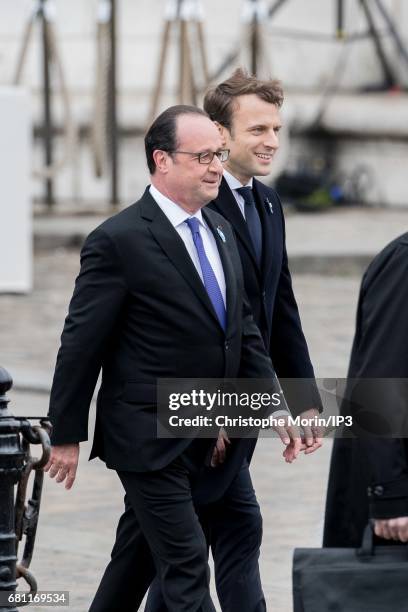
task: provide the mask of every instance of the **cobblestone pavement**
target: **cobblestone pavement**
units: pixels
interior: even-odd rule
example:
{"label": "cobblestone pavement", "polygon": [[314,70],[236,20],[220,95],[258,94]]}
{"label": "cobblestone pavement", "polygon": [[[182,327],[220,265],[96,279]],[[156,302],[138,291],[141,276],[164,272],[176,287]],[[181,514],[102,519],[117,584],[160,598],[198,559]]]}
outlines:
{"label": "cobblestone pavement", "polygon": [[[87,442],[82,449],[77,482],[72,491],[67,492],[47,478],[34,561],[32,567],[42,590],[69,590],[71,594],[70,611],[85,612],[109,556],[117,520],[122,508],[122,491],[116,475],[106,469],[98,462],[88,462],[89,446]],[[253,477],[264,518],[264,535],[261,562],[263,582],[269,610],[273,612],[287,612],[291,610],[291,556],[294,546],[320,546],[324,499],[331,444],[328,440],[320,451],[309,457],[302,456],[294,465],[286,465],[281,457],[282,447],[278,440],[262,439],[258,444],[252,470]],[[59,250],[52,252],[40,252],[35,259],[35,290],[28,296],[0,295],[0,362],[14,375],[17,385],[46,389],[49,384],[67,305],[79,264],[77,251]],[[360,281],[356,276],[335,277],[310,275],[294,277],[294,284],[311,353],[318,376],[345,376],[353,332],[356,300]],[[10,393],[12,410],[17,414],[45,414],[47,409],[47,394],[15,390]]]}

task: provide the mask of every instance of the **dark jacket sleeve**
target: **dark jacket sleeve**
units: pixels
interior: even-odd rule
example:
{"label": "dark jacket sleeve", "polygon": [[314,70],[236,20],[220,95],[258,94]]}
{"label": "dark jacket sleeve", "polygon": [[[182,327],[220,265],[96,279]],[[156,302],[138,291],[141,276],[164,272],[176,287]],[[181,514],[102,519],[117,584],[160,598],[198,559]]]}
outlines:
{"label": "dark jacket sleeve", "polygon": [[349,376],[358,380],[357,384],[362,385],[361,379],[368,379],[366,383],[370,400],[370,410],[375,412],[390,432],[389,437],[369,437],[359,440],[362,452],[362,460],[366,465],[371,483],[368,490],[370,513],[373,518],[387,518],[408,515],[408,483],[407,440],[402,437],[404,431],[407,436],[408,404],[408,387],[407,382],[408,360],[408,241],[395,245],[391,251],[385,250],[370,267],[363,280],[357,314],[357,327],[350,366]]}
{"label": "dark jacket sleeve", "polygon": [[[273,412],[279,410],[289,410],[288,406],[279,381],[277,377],[271,360],[267,353],[259,330],[253,318],[251,308],[246,296],[244,296],[243,305],[243,313],[241,358],[239,374],[240,378],[257,379],[264,379],[271,382],[271,393],[280,393],[281,398],[279,406],[272,410],[268,410],[265,412]],[[259,391],[264,390],[259,387]]]}
{"label": "dark jacket sleeve", "polygon": [[405,442],[401,439],[377,440],[376,448],[367,449],[371,453],[372,483],[368,488],[367,492],[369,500],[369,511],[372,518],[384,519],[404,516],[408,516],[408,475]]}
{"label": "dark jacket sleeve", "polygon": [[118,254],[112,241],[102,229],[97,229],[87,238],[81,253],[81,266],[61,338],[61,345],[58,353],[50,399],[49,415],[53,426],[52,443],[56,445],[79,442],[88,439],[88,417],[90,404],[100,371],[105,348],[124,301],[127,291]]}
{"label": "dark jacket sleeve", "polygon": [[[297,304],[293,290],[286,249],[285,224],[281,203],[279,201],[279,209],[282,215],[283,239],[284,248],[281,271],[278,284],[273,312],[272,329],[272,335],[270,345],[270,355],[285,392],[292,413],[297,415],[310,408],[316,408],[322,411],[321,400],[314,377],[314,372],[302,327]],[[298,380],[284,381],[289,378]]]}

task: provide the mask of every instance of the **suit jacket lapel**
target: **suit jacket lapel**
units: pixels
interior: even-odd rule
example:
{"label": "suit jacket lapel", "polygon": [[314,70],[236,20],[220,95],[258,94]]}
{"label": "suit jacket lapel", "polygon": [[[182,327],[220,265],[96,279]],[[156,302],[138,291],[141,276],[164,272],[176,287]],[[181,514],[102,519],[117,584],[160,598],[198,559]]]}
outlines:
{"label": "suit jacket lapel", "polygon": [[256,256],[248,230],[246,222],[240,210],[236,200],[232,192],[225,179],[223,177],[218,196],[213,202],[220,213],[223,216],[229,221],[252,259],[255,269],[260,273],[259,267],[257,263]]}
{"label": "suit jacket lapel", "polygon": [[215,239],[222,263],[226,285],[226,296],[227,324],[226,335],[228,336],[232,325],[233,327],[233,314],[235,310],[237,295],[236,275],[227,249],[227,245],[218,232],[218,228],[225,237],[222,224],[214,224],[209,211],[204,208],[202,211],[204,218],[213,234]]}
{"label": "suit jacket lapel", "polygon": [[264,186],[254,178],[253,186],[254,194],[257,202],[262,226],[263,246],[263,252],[261,269],[262,273],[262,278],[266,279],[271,269],[272,262],[275,261],[273,250],[276,246],[273,237],[273,229],[272,214],[269,205],[269,201],[262,188]]}
{"label": "suit jacket lapel", "polygon": [[187,251],[183,241],[147,189],[140,202],[141,212],[141,216],[145,219],[150,222],[149,229],[155,239],[172,262],[180,274],[182,275],[196,295],[214,318],[219,323],[218,319],[203,283]]}

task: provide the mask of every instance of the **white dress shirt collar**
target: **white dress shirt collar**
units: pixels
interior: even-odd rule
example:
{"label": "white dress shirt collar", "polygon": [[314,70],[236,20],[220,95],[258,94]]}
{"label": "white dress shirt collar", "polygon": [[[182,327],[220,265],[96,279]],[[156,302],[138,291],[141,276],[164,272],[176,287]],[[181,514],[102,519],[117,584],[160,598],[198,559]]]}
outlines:
{"label": "white dress shirt collar", "polygon": [[224,168],[223,175],[236,201],[240,211],[245,220],[245,202],[243,196],[236,190],[244,186],[253,188],[253,177],[248,181],[246,185],[242,185],[238,179],[236,178],[226,170]]}
{"label": "white dress shirt collar", "polygon": [[245,186],[253,187],[253,178],[250,178],[248,182],[244,185],[235,177],[230,173],[226,170],[224,168],[223,175],[224,177],[227,182],[227,183],[231,190],[234,190],[242,187]]}
{"label": "white dress shirt collar", "polygon": [[183,209],[175,202],[163,195],[158,189],[151,185],[149,190],[151,195],[170,222],[182,240],[193,263],[202,281],[204,282],[204,278],[196,245],[193,239],[193,234],[185,221],[192,217],[197,218],[200,224],[200,232],[205,252],[216,277],[224,302],[226,306],[226,282],[221,259],[216,240],[210,228],[203,218],[201,210],[192,215]]}
{"label": "white dress shirt collar", "polygon": [[198,211],[192,215],[185,211],[181,206],[164,195],[153,185],[150,185],[149,191],[155,201],[173,226],[175,228],[181,225],[188,219],[192,217],[197,218],[201,225],[205,226],[201,210]]}

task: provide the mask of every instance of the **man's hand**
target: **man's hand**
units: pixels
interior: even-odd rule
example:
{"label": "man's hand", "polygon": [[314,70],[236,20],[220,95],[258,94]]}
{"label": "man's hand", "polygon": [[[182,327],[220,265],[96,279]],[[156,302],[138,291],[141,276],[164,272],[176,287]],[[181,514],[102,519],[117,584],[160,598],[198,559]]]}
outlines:
{"label": "man's hand", "polygon": [[283,426],[276,426],[272,428],[277,432],[283,443],[286,447],[283,453],[283,458],[284,456],[286,462],[291,463],[296,459],[299,453],[302,448],[302,444],[299,430],[296,426],[288,424],[288,417],[279,416],[279,420],[284,419],[286,424]]}
{"label": "man's hand", "polygon": [[219,434],[216,444],[215,448],[214,448],[211,460],[211,467],[216,467],[224,462],[226,456],[227,446],[231,443],[226,432],[224,428],[221,428]]}
{"label": "man's hand", "polygon": [[318,426],[312,424],[315,417],[319,417],[319,411],[314,408],[301,412],[300,417],[302,419],[310,419],[312,423],[308,426],[309,425],[302,426],[303,433],[302,438],[302,448],[305,454],[311,454],[322,446],[323,440],[323,434],[324,432],[322,428]]}
{"label": "man's hand", "polygon": [[374,525],[374,531],[377,536],[386,539],[398,540],[402,542],[408,542],[408,517],[406,516],[382,520],[376,518]]}
{"label": "man's hand", "polygon": [[50,477],[53,478],[56,476],[56,482],[60,483],[65,481],[65,489],[70,490],[75,480],[79,457],[79,443],[69,444],[56,446],[52,446],[50,458],[44,469],[45,471],[49,472]]}

